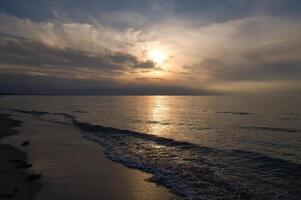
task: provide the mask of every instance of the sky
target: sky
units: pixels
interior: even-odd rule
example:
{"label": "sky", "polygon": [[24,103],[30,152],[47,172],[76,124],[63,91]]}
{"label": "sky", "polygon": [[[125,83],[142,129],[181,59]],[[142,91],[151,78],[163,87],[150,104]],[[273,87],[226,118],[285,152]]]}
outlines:
{"label": "sky", "polygon": [[301,93],[301,0],[117,0],[0,0],[0,93],[37,94],[76,94],[141,95],[145,94],[170,95],[240,94],[278,94]]}

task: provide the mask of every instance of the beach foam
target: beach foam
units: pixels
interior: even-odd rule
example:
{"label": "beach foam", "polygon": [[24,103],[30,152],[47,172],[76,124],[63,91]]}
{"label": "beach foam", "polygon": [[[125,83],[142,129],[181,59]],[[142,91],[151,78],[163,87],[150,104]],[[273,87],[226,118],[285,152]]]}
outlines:
{"label": "beach foam", "polygon": [[127,130],[121,130],[116,128],[108,127],[81,122],[71,115],[67,113],[54,113],[35,111],[13,110],[28,114],[32,114],[44,120],[49,120],[53,122],[62,123],[73,125],[79,128],[83,131],[84,137],[98,143],[102,146],[107,157],[112,160],[123,164],[129,167],[138,169],[154,174],[148,181],[152,181],[170,188],[173,192],[182,196],[186,199],[297,199],[301,194],[300,190],[301,184],[301,165],[287,161],[266,156],[258,153],[239,150],[223,150],[201,146],[186,142],[179,141]]}

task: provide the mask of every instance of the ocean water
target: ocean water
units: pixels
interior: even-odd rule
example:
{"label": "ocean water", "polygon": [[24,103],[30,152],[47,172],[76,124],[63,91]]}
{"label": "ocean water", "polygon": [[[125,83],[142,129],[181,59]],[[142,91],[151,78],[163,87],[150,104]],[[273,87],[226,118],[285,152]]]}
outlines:
{"label": "ocean water", "polygon": [[56,123],[62,123],[81,129],[84,138],[99,143],[103,148],[107,157],[126,166],[142,170],[153,174],[149,181],[164,185],[185,199],[301,199],[301,97],[227,96],[5,96],[0,98],[0,110],[9,110],[13,112],[19,112],[33,116],[40,120],[47,120]]}

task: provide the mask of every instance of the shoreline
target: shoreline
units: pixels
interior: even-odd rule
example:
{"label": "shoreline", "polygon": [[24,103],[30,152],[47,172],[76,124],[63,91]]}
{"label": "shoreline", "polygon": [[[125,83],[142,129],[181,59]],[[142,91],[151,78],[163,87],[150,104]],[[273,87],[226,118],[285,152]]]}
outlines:
{"label": "shoreline", "polygon": [[14,118],[22,121],[22,126],[18,128],[20,134],[15,137],[9,137],[5,139],[5,143],[16,146],[26,140],[30,141],[31,145],[23,149],[30,156],[30,160],[33,165],[33,171],[41,172],[43,175],[41,182],[43,186],[32,199],[41,200],[50,200],[54,199],[59,200],[71,199],[76,200],[87,199],[91,200],[104,199],[111,199],[122,200],[126,199],[137,200],[144,200],[181,199],[180,197],[170,192],[168,188],[147,181],[152,175],[136,169],[131,169],[119,163],[114,162],[107,158],[104,153],[102,147],[98,144],[84,138],[81,131],[74,127],[63,124],[59,124],[42,120],[22,114],[13,114]]}
{"label": "shoreline", "polygon": [[21,121],[12,119],[11,115],[5,114],[0,113],[0,161],[0,199],[28,200],[33,198],[35,194],[36,194],[40,187],[40,183],[36,181],[30,180],[30,174],[27,169],[31,167],[31,165],[27,163],[28,159],[27,154],[11,145],[2,143],[2,139],[12,135],[16,135],[18,132],[15,128],[20,126]]}

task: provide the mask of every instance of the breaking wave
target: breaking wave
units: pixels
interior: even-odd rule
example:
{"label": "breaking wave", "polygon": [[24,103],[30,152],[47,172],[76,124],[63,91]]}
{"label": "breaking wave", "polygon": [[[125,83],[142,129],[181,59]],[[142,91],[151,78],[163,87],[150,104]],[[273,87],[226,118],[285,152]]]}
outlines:
{"label": "breaking wave", "polygon": [[[301,165],[287,161],[270,157],[254,152],[238,150],[224,150],[200,146],[195,144],[165,138],[127,130],[122,130],[115,128],[85,123],[78,120],[73,116],[67,113],[54,113],[33,111],[13,110],[27,114],[32,114],[40,118],[47,119],[47,116],[58,117],[64,118],[63,123],[75,126],[83,131],[84,137],[98,143],[103,147],[105,155],[110,159],[123,164],[128,167],[137,169],[154,174],[148,180],[168,187],[173,192],[181,196],[185,199],[207,199],[211,200],[230,199],[280,199],[299,199],[301,196]],[[272,131],[278,131],[278,129],[273,128]],[[266,130],[267,128],[259,127]],[[285,130],[289,132],[292,130]]]}

